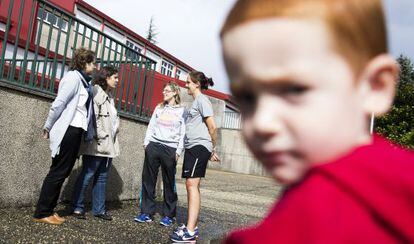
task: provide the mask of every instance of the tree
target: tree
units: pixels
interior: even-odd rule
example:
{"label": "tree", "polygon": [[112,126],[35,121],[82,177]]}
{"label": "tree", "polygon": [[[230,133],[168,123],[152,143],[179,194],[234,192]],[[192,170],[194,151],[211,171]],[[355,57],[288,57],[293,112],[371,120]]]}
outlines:
{"label": "tree", "polygon": [[147,36],[146,39],[150,42],[154,44],[157,44],[156,36],[158,35],[158,32],[156,32],[156,28],[154,22],[154,17],[152,16],[150,20],[149,27],[147,32]]}
{"label": "tree", "polygon": [[377,132],[394,141],[402,145],[410,148],[414,148],[414,68],[412,62],[408,57],[401,55],[397,60],[400,66],[399,82],[397,86],[396,96],[391,111],[386,115],[379,118],[376,122],[375,128]]}

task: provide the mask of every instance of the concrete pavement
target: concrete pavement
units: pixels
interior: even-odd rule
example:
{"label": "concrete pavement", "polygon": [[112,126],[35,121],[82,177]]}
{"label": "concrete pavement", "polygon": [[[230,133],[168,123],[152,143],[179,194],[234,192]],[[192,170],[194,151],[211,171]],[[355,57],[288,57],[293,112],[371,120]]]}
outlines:
{"label": "concrete pavement", "polygon": [[[33,207],[0,209],[0,243],[59,243],[63,242],[90,243],[171,243],[168,236],[177,225],[170,227],[163,227],[159,225],[160,216],[156,214],[154,222],[142,224],[134,222],[133,218],[138,212],[138,201],[133,200],[129,201],[108,203],[108,208],[114,220],[110,222],[101,220],[92,216],[90,212],[87,213],[87,220],[79,220],[69,216],[64,224],[60,226],[53,226],[31,222],[31,216],[33,212]],[[280,187],[274,184],[271,178],[230,173],[212,170],[208,170],[206,178],[202,180],[201,187],[202,205],[199,222],[200,236],[198,243],[218,243],[221,238],[232,229],[257,222],[266,212],[279,193]],[[179,200],[177,214],[177,223],[185,222],[187,214],[186,194],[184,181],[180,177],[181,169],[177,169],[177,189]],[[56,211],[62,215],[67,215],[67,205],[60,203]],[[157,206],[161,208],[161,203]]]}

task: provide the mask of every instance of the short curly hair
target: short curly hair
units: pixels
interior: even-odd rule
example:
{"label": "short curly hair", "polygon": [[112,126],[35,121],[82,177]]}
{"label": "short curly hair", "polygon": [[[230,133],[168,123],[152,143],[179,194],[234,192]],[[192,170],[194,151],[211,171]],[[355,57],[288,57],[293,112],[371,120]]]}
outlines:
{"label": "short curly hair", "polygon": [[95,53],[92,51],[82,47],[75,50],[74,52],[70,66],[71,71],[72,70],[76,70],[80,71],[85,70],[86,66],[87,63],[91,63],[95,61],[96,60]]}
{"label": "short curly hair", "polygon": [[93,83],[99,85],[104,90],[106,90],[108,86],[107,82],[107,78],[111,77],[113,75],[118,73],[118,69],[116,67],[112,66],[105,66],[98,70],[96,71],[93,76]]}

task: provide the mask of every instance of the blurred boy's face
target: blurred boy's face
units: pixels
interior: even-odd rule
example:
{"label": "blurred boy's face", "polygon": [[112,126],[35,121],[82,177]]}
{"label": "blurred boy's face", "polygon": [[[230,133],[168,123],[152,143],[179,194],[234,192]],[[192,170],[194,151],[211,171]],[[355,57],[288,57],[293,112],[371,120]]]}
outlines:
{"label": "blurred boy's face", "polygon": [[320,21],[273,18],[275,19],[261,19],[236,26],[223,36],[223,53],[233,92],[240,105],[243,116],[243,134],[248,146],[276,180],[285,184],[291,184],[300,180],[311,165],[335,159],[345,154],[356,146],[370,141],[367,125],[367,113],[362,107],[366,87],[355,81],[354,74],[347,62],[333,49],[327,29]]}

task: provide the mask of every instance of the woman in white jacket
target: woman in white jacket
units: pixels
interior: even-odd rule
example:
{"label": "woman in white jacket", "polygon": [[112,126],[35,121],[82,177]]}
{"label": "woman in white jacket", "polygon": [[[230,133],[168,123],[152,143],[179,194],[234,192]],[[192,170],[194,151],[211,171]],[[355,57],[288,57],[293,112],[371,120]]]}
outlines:
{"label": "woman in white jacket", "polygon": [[62,224],[64,219],[53,212],[59,198],[62,185],[65,180],[70,174],[77,158],[82,135],[86,134],[85,139],[92,139],[95,133],[94,122],[95,121],[92,103],[92,87],[90,84],[90,74],[95,70],[95,56],[94,52],[83,48],[78,48],[74,53],[70,69],[61,80],[59,84],[57,96],[51,106],[48,117],[43,129],[43,137],[50,140],[50,145],[52,160],[52,164],[48,173],[43,182],[39,198],[33,218],[34,222],[40,222],[50,224]]}
{"label": "woman in white jacket", "polygon": [[163,87],[163,102],[158,105],[152,115],[146,134],[144,142],[145,154],[144,164],[142,174],[142,187],[140,201],[141,212],[134,220],[141,223],[152,221],[152,217],[155,212],[155,189],[159,167],[161,166],[163,181],[163,194],[164,196],[163,217],[160,224],[164,226],[169,226],[172,224],[176,214],[177,196],[175,182],[176,167],[177,161],[183,150],[185,130],[184,113],[185,109],[180,104],[180,88],[175,82],[170,82]]}
{"label": "woman in white jacket", "polygon": [[73,205],[74,210],[73,215],[80,219],[85,219],[84,200],[84,196],[91,179],[93,179],[92,204],[92,212],[94,216],[106,220],[113,220],[107,211],[105,206],[106,184],[108,171],[111,166],[112,159],[119,155],[119,145],[118,141],[119,123],[119,118],[114,104],[113,91],[118,82],[118,70],[111,66],[107,66],[99,70],[94,77],[93,98],[94,109],[96,114],[97,134],[96,138],[90,142],[85,142],[81,144],[80,154],[82,155],[82,170],[77,179],[75,186]]}

